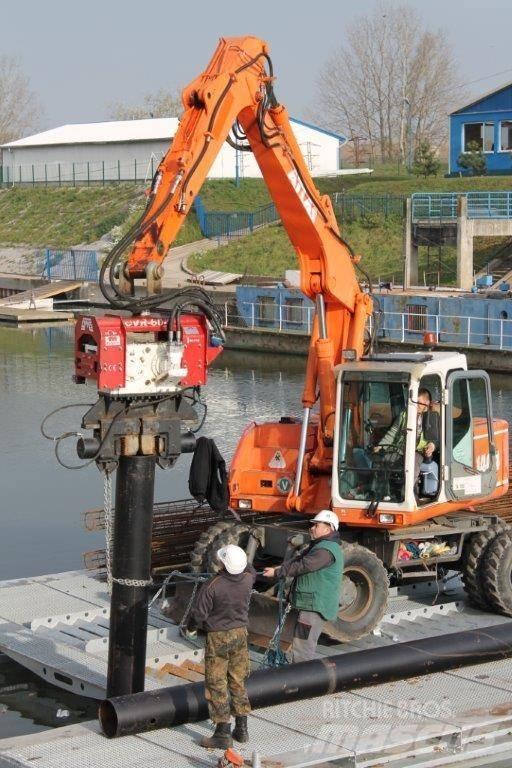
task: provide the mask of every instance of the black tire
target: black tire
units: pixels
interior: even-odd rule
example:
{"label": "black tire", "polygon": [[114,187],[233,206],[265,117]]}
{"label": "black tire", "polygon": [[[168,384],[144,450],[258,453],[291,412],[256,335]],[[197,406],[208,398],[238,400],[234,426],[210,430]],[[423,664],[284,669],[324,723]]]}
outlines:
{"label": "black tire", "polygon": [[481,576],[484,593],[488,604],[497,612],[507,616],[512,616],[512,532],[508,530],[494,538],[486,552],[483,563]]}
{"label": "black tire", "polygon": [[251,528],[249,525],[230,522],[228,526],[213,539],[207,553],[207,559],[208,571],[215,573],[220,570],[220,564],[216,557],[217,550],[230,544],[240,546],[245,551],[250,534]]}
{"label": "black tire", "polygon": [[190,565],[192,573],[206,573],[209,569],[209,555],[212,544],[219,535],[227,528],[233,525],[232,520],[225,520],[214,524],[201,534],[192,551],[190,557]]}
{"label": "black tire", "polygon": [[343,642],[349,642],[354,641],[370,633],[379,623],[386,611],[389,594],[389,579],[387,571],[382,562],[375,554],[365,547],[357,544],[347,544],[343,546],[344,560],[344,569],[341,604],[337,619],[330,623],[339,639]]}
{"label": "black tire", "polygon": [[485,556],[488,548],[495,538],[509,529],[508,523],[501,520],[485,530],[471,535],[464,545],[462,556],[461,570],[465,590],[472,605],[483,610],[488,609],[489,605],[482,581],[482,569]]}

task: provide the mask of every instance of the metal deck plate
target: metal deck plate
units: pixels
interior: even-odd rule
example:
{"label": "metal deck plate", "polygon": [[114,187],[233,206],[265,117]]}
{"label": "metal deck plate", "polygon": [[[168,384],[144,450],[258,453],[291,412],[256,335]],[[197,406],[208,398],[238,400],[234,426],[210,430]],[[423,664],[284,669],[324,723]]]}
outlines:
{"label": "metal deck plate", "polygon": [[[512,727],[512,659],[405,681],[258,710],[249,719],[250,743],[241,750],[249,758],[254,749],[286,768],[334,762],[338,765],[369,767],[384,763],[402,768],[439,765],[467,749],[477,750],[494,745],[507,745]],[[0,584],[0,641],[8,655],[60,687],[94,697],[104,696],[107,666],[108,595],[105,584],[80,571]],[[0,741],[0,766],[38,766],[45,768],[99,768],[106,764],[114,768],[215,765],[219,754],[200,749],[195,742],[212,729],[204,722],[111,741],[104,738],[93,723],[67,737],[51,739],[44,734],[33,735],[31,743],[2,751]],[[390,608],[376,634],[349,645],[332,644],[320,650],[329,655],[500,623],[511,620],[456,604],[460,595],[440,595],[442,603],[432,606],[435,589],[417,594],[398,594],[390,599]],[[189,647],[155,607],[149,622],[147,658],[156,671],[168,661],[179,663],[183,656],[199,662],[203,649]],[[184,684],[180,678],[147,674],[147,689]]]}
{"label": "metal deck plate", "polygon": [[344,748],[354,753],[361,760],[369,760],[372,756],[382,758],[386,753],[417,754],[431,751],[434,747],[440,751],[451,752],[458,743],[458,732],[452,726],[411,710],[403,713],[401,718],[394,706],[378,702],[365,701],[349,692],[281,705],[257,711],[255,716],[292,728],[297,732]]}
{"label": "metal deck plate", "polygon": [[[491,735],[503,730],[509,731],[512,727],[512,692],[483,684],[472,679],[445,673],[431,675],[363,689],[352,694],[368,701],[378,702],[394,707],[397,714],[403,711],[418,713],[451,725],[460,730],[462,743],[478,738],[487,734]],[[486,669],[485,663],[480,669]]]}

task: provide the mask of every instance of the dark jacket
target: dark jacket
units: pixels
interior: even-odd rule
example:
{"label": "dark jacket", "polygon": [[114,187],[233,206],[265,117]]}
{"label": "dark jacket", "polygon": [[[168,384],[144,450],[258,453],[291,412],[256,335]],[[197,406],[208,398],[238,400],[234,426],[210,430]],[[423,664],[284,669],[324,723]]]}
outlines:
{"label": "dark jacket", "polygon": [[334,531],[321,539],[312,540],[308,546],[297,556],[285,562],[277,569],[276,574],[278,578],[296,577],[302,574],[316,571],[326,567],[332,564],[334,560],[333,556],[327,549],[315,548],[315,544],[322,540],[334,541],[340,543],[338,532]]}
{"label": "dark jacket", "polygon": [[439,417],[439,413],[428,409],[422,416],[423,434],[426,441],[434,443],[437,449],[439,449],[440,438]]}
{"label": "dark jacket", "polygon": [[243,573],[235,575],[222,571],[203,584],[198,592],[192,613],[193,620],[199,625],[204,625],[207,631],[215,631],[233,629],[247,626],[249,605],[252,590],[257,574],[252,566],[248,565]]}
{"label": "dark jacket", "polygon": [[226,465],[224,460],[213,440],[205,437],[200,437],[197,441],[190,469],[189,480],[189,490],[191,494],[198,502],[203,503],[206,499],[214,511],[223,512],[227,511],[229,499]]}

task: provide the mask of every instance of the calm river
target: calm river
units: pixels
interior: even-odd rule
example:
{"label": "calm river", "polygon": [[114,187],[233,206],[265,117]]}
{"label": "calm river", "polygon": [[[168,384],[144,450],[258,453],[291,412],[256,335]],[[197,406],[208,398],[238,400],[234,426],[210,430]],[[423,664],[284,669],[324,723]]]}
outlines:
{"label": "calm river", "polygon": [[[73,471],[59,467],[53,452],[53,444],[42,437],[39,427],[45,414],[64,404],[83,403],[82,407],[66,410],[48,423],[47,431],[56,434],[78,429],[87,404],[96,400],[94,388],[72,384],[73,332],[71,326],[45,328],[0,329],[0,423],[1,427],[0,460],[0,486],[2,490],[0,580],[53,573],[82,568],[82,553],[102,547],[102,536],[83,531],[81,517],[85,510],[102,505],[102,480],[95,466]],[[224,353],[216,363],[203,394],[209,408],[203,433],[215,439],[222,453],[229,459],[242,429],[251,420],[275,419],[285,414],[298,416],[305,359],[245,353]],[[96,705],[43,684],[39,679],[11,662],[0,660],[0,739],[95,717]],[[184,456],[173,471],[157,471],[156,500],[178,499],[187,496],[187,479],[190,457]],[[506,376],[493,376],[494,415],[504,417],[512,416],[512,380]],[[74,450],[75,440],[71,439],[63,454],[68,463],[79,463]],[[15,683],[20,690],[10,694],[4,690]]]}

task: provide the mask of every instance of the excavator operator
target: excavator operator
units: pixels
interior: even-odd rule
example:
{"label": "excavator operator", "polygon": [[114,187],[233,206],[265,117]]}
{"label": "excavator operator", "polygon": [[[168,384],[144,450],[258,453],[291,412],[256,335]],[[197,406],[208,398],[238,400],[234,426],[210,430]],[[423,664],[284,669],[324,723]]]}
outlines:
{"label": "excavator operator", "polygon": [[[419,490],[418,486],[421,474],[432,476],[433,485],[437,486],[438,478],[438,464],[431,460],[435,452],[439,447],[439,415],[431,409],[432,398],[429,390],[425,388],[420,388],[418,393],[416,427],[416,443],[414,479],[415,491],[419,496]],[[406,438],[407,410],[404,409],[396,419],[374,449],[374,454],[381,455],[381,461],[389,465],[394,465],[403,462]],[[430,490],[437,490],[430,485]]]}

